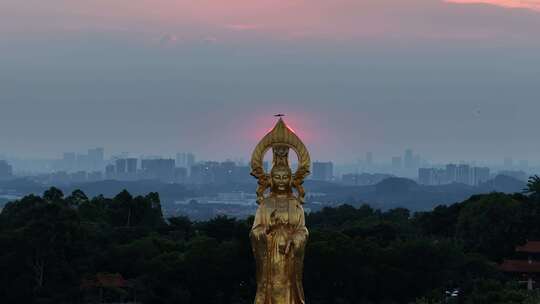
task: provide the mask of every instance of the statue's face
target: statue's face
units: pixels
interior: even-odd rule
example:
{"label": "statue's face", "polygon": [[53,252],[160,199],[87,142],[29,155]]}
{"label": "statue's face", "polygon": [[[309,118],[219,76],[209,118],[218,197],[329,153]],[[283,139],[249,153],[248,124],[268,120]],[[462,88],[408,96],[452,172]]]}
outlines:
{"label": "statue's face", "polygon": [[272,178],[273,190],[273,192],[280,193],[282,193],[289,192],[290,188],[291,176],[289,171],[285,169],[281,169],[277,168],[279,169],[273,170],[271,178]]}

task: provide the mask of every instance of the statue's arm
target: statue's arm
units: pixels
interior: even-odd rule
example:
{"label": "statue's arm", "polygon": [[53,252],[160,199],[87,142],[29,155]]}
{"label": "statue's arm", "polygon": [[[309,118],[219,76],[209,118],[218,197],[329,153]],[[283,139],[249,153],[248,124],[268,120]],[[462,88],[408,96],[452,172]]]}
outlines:
{"label": "statue's arm", "polygon": [[[256,264],[256,273],[257,287],[258,289],[257,294],[257,298],[264,297],[264,289],[266,286],[266,273],[267,255],[266,251],[267,243],[266,226],[263,217],[264,207],[262,203],[258,208],[256,212],[254,222],[250,234],[252,249]],[[265,302],[257,299],[256,303],[263,303]]]}
{"label": "statue's arm", "polygon": [[293,234],[292,238],[292,242],[294,246],[297,250],[303,250],[303,247],[304,249],[309,234],[307,229],[305,225],[305,217],[303,208],[299,205],[299,220],[294,233]]}
{"label": "statue's arm", "polygon": [[254,221],[250,234],[252,238],[253,239],[258,241],[263,240],[266,238],[266,226],[263,220],[263,214],[262,216],[264,206],[261,204],[257,210],[256,212]]}

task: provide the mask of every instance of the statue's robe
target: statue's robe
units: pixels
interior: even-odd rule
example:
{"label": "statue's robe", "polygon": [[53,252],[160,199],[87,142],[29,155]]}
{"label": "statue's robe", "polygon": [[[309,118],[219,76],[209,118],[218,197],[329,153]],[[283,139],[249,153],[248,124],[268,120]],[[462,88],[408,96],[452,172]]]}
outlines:
{"label": "statue's robe", "polygon": [[263,200],[258,208],[250,235],[253,250],[256,261],[257,275],[257,293],[254,304],[305,304],[302,282],[304,251],[309,232],[305,226],[305,217],[303,207],[297,199],[292,196],[288,198],[269,197]]}

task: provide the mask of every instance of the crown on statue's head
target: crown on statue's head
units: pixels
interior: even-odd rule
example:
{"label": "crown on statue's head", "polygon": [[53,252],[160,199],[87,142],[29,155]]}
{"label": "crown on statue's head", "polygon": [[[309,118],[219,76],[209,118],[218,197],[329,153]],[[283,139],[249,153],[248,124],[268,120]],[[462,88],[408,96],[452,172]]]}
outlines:
{"label": "crown on statue's head", "polygon": [[289,152],[289,147],[285,145],[281,145],[277,144],[279,145],[275,145],[272,147],[273,153],[273,167],[282,166],[290,167],[289,164],[288,158]]}

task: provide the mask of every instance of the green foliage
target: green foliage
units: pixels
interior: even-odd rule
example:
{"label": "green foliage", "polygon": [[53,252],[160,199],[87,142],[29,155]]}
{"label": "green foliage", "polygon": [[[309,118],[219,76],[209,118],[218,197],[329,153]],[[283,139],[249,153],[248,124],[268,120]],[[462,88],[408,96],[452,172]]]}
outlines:
{"label": "green foliage", "polygon": [[66,198],[66,202],[71,206],[79,206],[87,202],[88,202],[88,198],[84,192],[78,189],[76,190],[74,190],[70,196]]}
{"label": "green foliage", "polygon": [[192,237],[194,233],[194,225],[188,217],[184,216],[179,216],[175,217],[172,217],[168,219],[170,229],[170,233],[173,238],[178,240],[182,240],[186,241]]}
{"label": "green foliage", "polygon": [[[81,257],[86,245],[84,241],[85,233],[81,227],[77,212],[73,209],[67,208],[59,191],[52,189],[45,193],[44,199],[34,196],[28,196],[17,202],[9,203],[0,215],[1,230],[0,247],[3,251],[0,257],[0,265],[4,265],[1,274],[2,286],[6,287],[5,291],[0,293],[1,297],[11,301],[22,297],[28,301],[49,294],[57,294],[58,300],[64,300],[77,294],[78,290],[71,283],[78,278],[78,265],[74,262]],[[16,276],[17,272],[23,275]]]}
{"label": "green foliage", "polygon": [[432,300],[428,298],[424,297],[417,299],[416,300],[414,303],[415,304],[442,304],[441,300]]}
{"label": "green foliage", "polygon": [[494,260],[499,261],[506,256],[511,255],[514,251],[516,245],[523,243],[526,239],[526,231],[523,230],[524,224],[520,216],[520,210],[522,207],[522,203],[516,200],[511,196],[500,193],[493,193],[486,195],[474,197],[466,202],[459,215],[456,227],[456,236],[464,241],[468,249],[478,252]]}
{"label": "green foliage", "polygon": [[423,234],[436,237],[452,238],[455,234],[459,215],[464,205],[463,203],[457,203],[450,206],[443,205],[435,207],[433,211],[429,212],[420,212],[416,214],[414,220],[416,225],[420,227]]}
{"label": "green foliage", "polygon": [[540,195],[540,178],[538,175],[534,175],[534,176],[529,177],[526,189],[524,189],[524,192],[531,195]]}
{"label": "green foliage", "polygon": [[62,191],[60,189],[53,187],[49,188],[51,189],[45,191],[43,195],[43,199],[49,202],[60,202],[62,199],[64,195]]}
{"label": "green foliage", "polygon": [[[79,303],[98,301],[101,295],[108,301],[138,301],[144,303],[252,303],[255,289],[254,263],[248,236],[253,219],[241,220],[221,216],[205,222],[192,222],[189,218],[180,216],[164,220],[158,193],[134,197],[124,190],[113,198],[97,197],[89,198],[79,189],[66,196],[58,189],[51,188],[42,197],[31,195],[6,205],[0,217],[0,303]],[[383,212],[365,205],[358,208],[345,205],[310,214],[306,218],[310,233],[305,260],[304,283],[307,300],[312,304],[395,303],[538,303],[539,295],[526,292],[497,270],[496,262],[513,254],[514,247],[525,238],[540,238],[540,205],[535,196],[492,194],[473,196],[467,201],[449,206],[439,206],[432,211],[412,214],[407,209],[399,208]],[[97,288],[81,288],[82,281],[99,273],[120,273],[127,281],[129,286],[122,288],[108,288],[101,294]],[[459,297],[445,298],[447,290],[459,290]]]}
{"label": "green foliage", "polygon": [[532,301],[535,298],[539,298],[534,294],[520,288],[513,283],[509,284],[505,284],[494,280],[484,280],[477,283],[471,295],[465,302],[467,304],[520,304]]}

